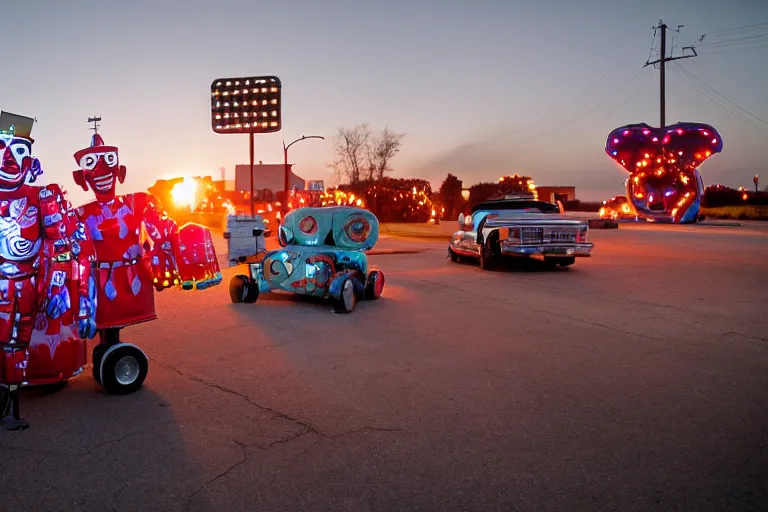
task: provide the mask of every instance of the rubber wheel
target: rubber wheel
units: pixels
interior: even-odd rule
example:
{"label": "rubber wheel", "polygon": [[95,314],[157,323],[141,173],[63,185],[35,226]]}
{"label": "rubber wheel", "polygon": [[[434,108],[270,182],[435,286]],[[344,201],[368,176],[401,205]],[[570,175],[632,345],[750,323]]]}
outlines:
{"label": "rubber wheel", "polygon": [[253,279],[245,275],[236,275],[231,279],[229,287],[230,298],[233,303],[254,303],[258,300],[259,292],[258,287]]}
{"label": "rubber wheel", "polygon": [[448,248],[450,249],[448,250],[450,258],[452,262],[457,263],[460,261],[459,255],[455,253],[452,249]]}
{"label": "rubber wheel", "polygon": [[480,257],[480,265],[481,269],[486,270],[492,270],[495,265],[495,259],[487,243],[481,246]]}
{"label": "rubber wheel", "polygon": [[120,343],[110,347],[103,356],[100,366],[101,383],[106,393],[114,395],[122,395],[132,393],[140,389],[148,373],[148,358],[139,348],[129,344]]}
{"label": "rubber wheel", "polygon": [[558,265],[562,267],[566,267],[574,264],[576,258],[574,257],[570,257],[572,258],[562,258],[558,261]]}
{"label": "rubber wheel", "polygon": [[383,272],[380,270],[374,270],[369,273],[364,292],[364,296],[366,300],[377,300],[383,293],[385,282],[385,278]]}
{"label": "rubber wheel", "polygon": [[341,291],[339,299],[332,298],[332,304],[333,308],[336,313],[349,313],[354,310],[357,300],[353,278],[350,276],[345,279],[341,286]]}
{"label": "rubber wheel", "polygon": [[99,344],[94,347],[92,353],[92,366],[93,364],[92,374],[94,379],[97,383],[101,384],[100,368],[102,358],[108,347],[108,345],[104,344]]}

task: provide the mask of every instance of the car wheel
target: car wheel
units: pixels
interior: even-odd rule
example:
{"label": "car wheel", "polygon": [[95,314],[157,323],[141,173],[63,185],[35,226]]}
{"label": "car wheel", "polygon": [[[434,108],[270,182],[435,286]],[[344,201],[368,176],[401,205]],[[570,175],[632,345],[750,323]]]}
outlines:
{"label": "car wheel", "polygon": [[450,258],[452,262],[456,263],[460,262],[460,258],[458,254],[456,254],[453,250],[449,248],[448,250]]}
{"label": "car wheel", "polygon": [[233,303],[254,303],[257,301],[259,294],[257,283],[251,277],[244,275],[236,275],[231,279],[229,287],[230,298]]}
{"label": "car wheel", "polygon": [[558,261],[558,265],[564,267],[566,267],[574,264],[575,262],[575,257],[570,257],[572,258],[563,258]]}
{"label": "car wheel", "polygon": [[333,308],[336,313],[349,313],[354,310],[357,300],[353,279],[350,275],[344,281],[341,286],[341,291],[338,299],[332,297],[332,304]]}
{"label": "car wheel", "polygon": [[132,393],[140,389],[148,373],[148,358],[139,348],[133,345],[124,343],[120,343],[108,347],[101,360],[99,372],[102,386],[108,394],[119,395]]}
{"label": "car wheel", "polygon": [[383,272],[380,270],[374,270],[369,273],[365,288],[364,295],[367,300],[376,300],[382,295],[385,283],[385,278]]}
{"label": "car wheel", "polygon": [[480,248],[480,265],[481,269],[486,270],[492,270],[495,265],[495,258],[488,244],[484,243]]}

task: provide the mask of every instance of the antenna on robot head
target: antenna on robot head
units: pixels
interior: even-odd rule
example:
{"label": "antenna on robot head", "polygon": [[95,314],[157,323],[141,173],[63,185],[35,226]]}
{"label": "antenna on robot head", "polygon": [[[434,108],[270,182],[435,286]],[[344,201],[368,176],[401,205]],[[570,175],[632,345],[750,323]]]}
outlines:
{"label": "antenna on robot head", "polygon": [[89,123],[93,123],[93,127],[88,129],[93,130],[95,134],[98,133],[98,129],[99,127],[98,122],[99,122],[103,119],[99,116],[94,116],[96,117],[89,117],[88,120]]}

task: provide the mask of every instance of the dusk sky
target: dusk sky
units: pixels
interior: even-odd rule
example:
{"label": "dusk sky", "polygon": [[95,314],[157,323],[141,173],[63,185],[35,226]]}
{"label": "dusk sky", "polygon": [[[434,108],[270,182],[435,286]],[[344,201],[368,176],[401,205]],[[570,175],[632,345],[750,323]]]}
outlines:
{"label": "dusk sky", "polygon": [[236,164],[248,163],[248,135],[216,135],[210,128],[210,86],[213,78],[277,74],[283,82],[283,131],[256,137],[256,161],[282,162],[282,140],[291,141],[303,135],[326,135],[327,141],[308,140],[291,147],[290,159],[300,177],[331,182],[332,138],[338,128],[368,122],[373,129],[387,128],[405,134],[402,151],[392,162],[395,177],[423,177],[437,187],[449,171],[469,185],[516,173],[531,175],[538,185],[575,185],[580,200],[601,200],[623,192],[624,173],[603,151],[606,135],[615,127],[636,122],[659,123],[659,73],[650,66],[641,70],[649,56],[654,28],[660,18],[672,28],[685,25],[674,39],[674,54],[708,33],[698,47],[699,57],[678,61],[667,74],[667,122],[694,121],[710,123],[721,132],[725,149],[700,168],[706,185],[719,182],[732,186],[752,186],[752,175],[761,173],[763,186],[768,184],[768,85],[768,0],[597,0],[577,2],[566,0],[391,0],[387,2],[340,0],[218,0],[211,2],[169,1],[1,0],[0,16],[5,58],[0,77],[0,110],[37,118],[34,148],[46,171],[45,181],[63,183],[76,205],[89,197],[72,182],[73,153],[89,144],[88,116],[102,115],[101,133],[107,144],[117,145],[129,173],[121,192],[144,190],[159,178],[186,175],[218,175],[222,165],[232,180]]}

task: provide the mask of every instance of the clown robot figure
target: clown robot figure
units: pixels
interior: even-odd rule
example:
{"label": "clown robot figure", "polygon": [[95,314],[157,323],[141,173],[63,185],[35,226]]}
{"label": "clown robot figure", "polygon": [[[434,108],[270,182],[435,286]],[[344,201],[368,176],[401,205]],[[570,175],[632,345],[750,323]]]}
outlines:
{"label": "clown robot figure", "polygon": [[100,134],[94,133],[90,146],[75,153],[74,157],[80,168],[73,172],[74,181],[85,190],[93,189],[96,200],[78,208],[77,212],[94,244],[96,255],[94,267],[99,305],[96,318],[100,341],[94,348],[92,355],[93,377],[109,394],[124,394],[134,392],[142,386],[148,371],[148,357],[136,345],[120,342],[120,332],[124,327],[157,319],[153,292],[173,287],[202,289],[220,283],[221,276],[208,229],[193,223],[186,224],[180,231],[175,221],[167,216],[157,198],[147,193],[116,195],[116,184],[125,182],[126,166],[120,165],[117,146],[106,146]]}
{"label": "clown robot figure", "polygon": [[31,155],[33,141],[28,133],[20,133],[12,127],[0,133],[0,424],[5,430],[22,430],[30,425],[19,416],[19,389],[22,385],[58,382],[79,373],[86,363],[86,338],[95,337],[96,288],[90,273],[93,250],[83,225],[78,223],[59,185],[36,186],[32,185],[42,172],[40,162]]}

